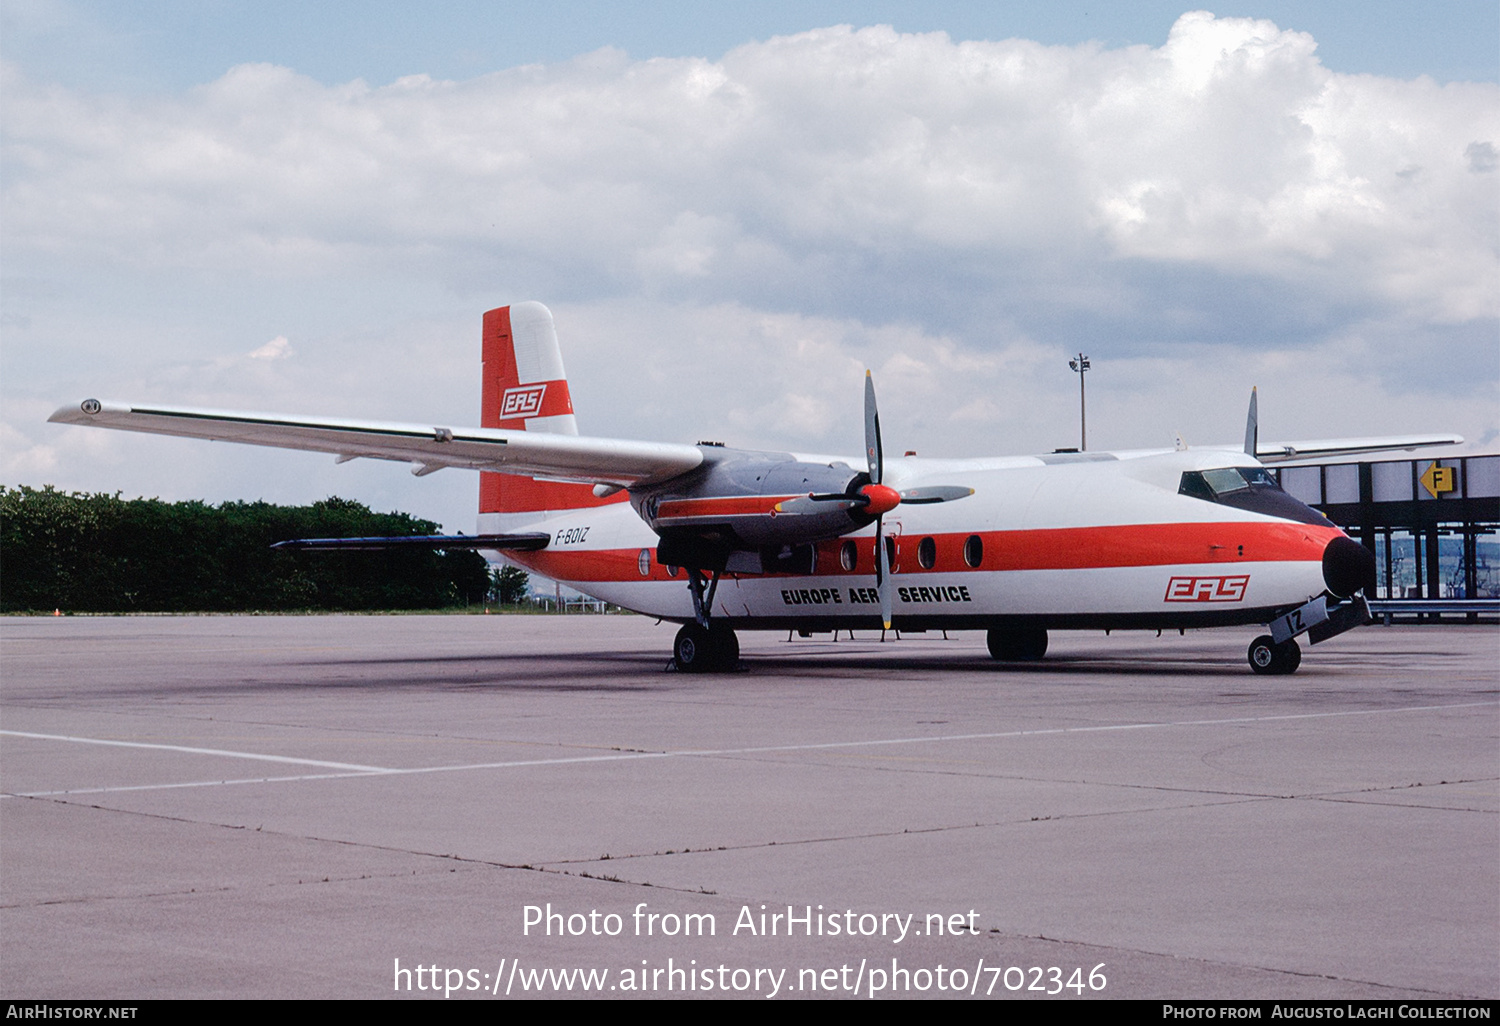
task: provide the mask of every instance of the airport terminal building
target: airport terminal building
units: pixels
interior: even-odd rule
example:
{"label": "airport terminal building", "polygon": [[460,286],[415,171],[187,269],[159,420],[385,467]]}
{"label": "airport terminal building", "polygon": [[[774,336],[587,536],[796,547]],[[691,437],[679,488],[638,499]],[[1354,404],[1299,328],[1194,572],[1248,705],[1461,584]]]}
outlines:
{"label": "airport terminal building", "polygon": [[1440,458],[1362,459],[1346,457],[1279,466],[1276,471],[1284,491],[1321,512],[1376,554],[1378,586],[1374,598],[1389,612],[1422,612],[1410,603],[1429,603],[1431,612],[1494,612],[1500,589],[1500,454],[1476,454]]}

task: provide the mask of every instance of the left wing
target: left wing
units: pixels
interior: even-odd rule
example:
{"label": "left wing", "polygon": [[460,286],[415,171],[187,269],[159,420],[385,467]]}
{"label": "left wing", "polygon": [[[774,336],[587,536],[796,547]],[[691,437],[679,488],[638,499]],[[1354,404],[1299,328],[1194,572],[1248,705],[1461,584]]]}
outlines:
{"label": "left wing", "polygon": [[51,422],[332,453],[342,461],[363,457],[409,462],[418,477],[447,467],[494,471],[623,488],[660,483],[700,466],[704,457],[696,446],[481,428],[463,428],[242,412],[85,400],[52,413]]}

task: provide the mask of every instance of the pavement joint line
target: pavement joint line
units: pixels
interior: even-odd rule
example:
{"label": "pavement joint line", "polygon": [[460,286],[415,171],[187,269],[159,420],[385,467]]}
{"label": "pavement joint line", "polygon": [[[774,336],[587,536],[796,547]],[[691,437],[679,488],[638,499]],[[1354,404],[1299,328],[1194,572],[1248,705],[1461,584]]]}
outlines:
{"label": "pavement joint line", "polygon": [[1,730],[0,735],[160,750],[316,766],[349,771],[342,773],[291,777],[209,781],[20,793],[6,792],[5,797],[48,797],[61,795],[178,788],[374,776],[408,775],[681,757],[709,758],[745,755],[891,745],[998,739],[1190,726],[1209,726],[1302,720],[1485,707],[1500,709],[1500,703],[1486,701],[1441,705],[1183,721],[1163,721],[1048,728],[970,734],[926,736],[722,749],[625,752],[615,754],[407,768],[375,767],[256,753]]}

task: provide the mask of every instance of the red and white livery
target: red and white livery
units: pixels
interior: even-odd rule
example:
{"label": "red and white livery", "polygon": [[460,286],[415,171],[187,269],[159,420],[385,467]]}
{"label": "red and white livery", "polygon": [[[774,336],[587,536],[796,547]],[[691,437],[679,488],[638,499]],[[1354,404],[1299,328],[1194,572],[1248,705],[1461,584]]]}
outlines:
{"label": "red and white livery", "polygon": [[[737,630],[982,629],[997,660],[1040,659],[1050,630],[1270,626],[1249,648],[1249,663],[1257,673],[1290,673],[1300,663],[1299,634],[1322,641],[1369,619],[1362,592],[1373,584],[1374,556],[1318,513],[1284,493],[1262,464],[1275,460],[1459,442],[1451,435],[1260,445],[1253,394],[1245,446],[1126,452],[1074,452],[953,460],[884,457],[872,378],[865,379],[865,454],[854,458],[580,437],[551,314],[541,303],[523,303],[484,314],[481,427],[363,422],[88,400],[54,412],[54,422],[158,433],[409,462],[418,475],[451,466],[481,471],[479,535],[421,539],[429,545],[502,550],[511,561],[597,598],[681,624],[673,655],[683,670],[724,670],[738,663]],[[293,543],[306,548],[368,548],[382,539],[313,539]]]}

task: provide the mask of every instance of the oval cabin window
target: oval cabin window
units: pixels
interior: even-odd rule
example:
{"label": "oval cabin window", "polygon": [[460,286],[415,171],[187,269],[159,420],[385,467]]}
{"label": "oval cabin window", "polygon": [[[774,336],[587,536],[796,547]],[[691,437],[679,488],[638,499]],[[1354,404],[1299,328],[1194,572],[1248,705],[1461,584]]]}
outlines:
{"label": "oval cabin window", "polygon": [[918,563],[924,569],[932,569],[936,561],[936,547],[935,540],[931,537],[925,537],[920,540],[918,547]]}
{"label": "oval cabin window", "polygon": [[964,558],[967,565],[972,568],[979,568],[983,560],[983,543],[981,537],[977,535],[971,535],[966,541],[964,547]]}

